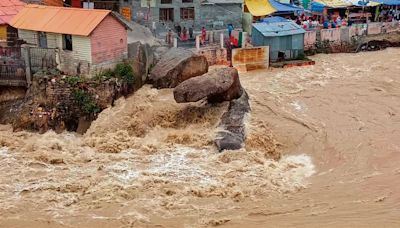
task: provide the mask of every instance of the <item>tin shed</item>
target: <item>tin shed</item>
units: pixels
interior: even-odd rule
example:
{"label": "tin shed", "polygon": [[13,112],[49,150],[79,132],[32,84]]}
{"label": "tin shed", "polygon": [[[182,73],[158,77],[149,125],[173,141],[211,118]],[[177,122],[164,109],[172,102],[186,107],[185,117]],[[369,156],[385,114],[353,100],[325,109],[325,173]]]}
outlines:
{"label": "tin shed", "polygon": [[18,29],[19,37],[32,47],[37,47],[47,49],[54,49],[58,50],[60,56],[58,64],[58,68],[66,74],[90,74],[94,72],[113,67],[127,57],[127,26],[113,14],[107,10],[95,10],[59,7],[28,5],[15,16],[11,22],[12,26]]}
{"label": "tin shed", "polygon": [[305,30],[293,22],[294,21],[286,21],[267,23],[254,23],[252,26],[252,42],[253,46],[270,46],[270,61],[276,61],[282,59],[294,59],[298,57],[304,53],[304,36]]}

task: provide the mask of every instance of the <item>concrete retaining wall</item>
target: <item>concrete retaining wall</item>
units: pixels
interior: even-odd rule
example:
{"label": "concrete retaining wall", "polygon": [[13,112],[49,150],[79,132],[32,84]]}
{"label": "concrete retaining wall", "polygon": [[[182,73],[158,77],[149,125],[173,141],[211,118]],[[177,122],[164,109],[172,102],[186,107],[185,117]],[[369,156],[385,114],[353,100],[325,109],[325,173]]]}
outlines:
{"label": "concrete retaining wall", "polygon": [[268,68],[269,66],[269,46],[258,46],[260,47],[247,48],[243,48],[233,49],[232,56],[232,65],[240,72],[246,72],[250,70],[257,69]]}

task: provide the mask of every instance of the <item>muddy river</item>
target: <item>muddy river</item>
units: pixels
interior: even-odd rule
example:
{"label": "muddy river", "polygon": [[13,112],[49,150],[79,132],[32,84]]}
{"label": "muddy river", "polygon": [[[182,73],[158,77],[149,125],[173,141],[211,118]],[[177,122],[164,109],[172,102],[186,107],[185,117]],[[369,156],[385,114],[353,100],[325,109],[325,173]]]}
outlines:
{"label": "muddy river", "polygon": [[115,107],[103,111],[85,135],[48,132],[42,135],[26,132],[13,132],[10,126],[0,125],[0,227],[211,227],[400,227],[400,49],[388,49],[383,51],[353,54],[316,55],[316,66],[285,69],[264,70],[241,74],[241,81],[250,96],[252,112],[246,119],[248,137],[244,150],[217,153],[213,141],[219,119],[228,104],[210,105],[201,102],[193,104],[175,104],[171,90],[157,90],[146,87],[127,99],[118,100]]}

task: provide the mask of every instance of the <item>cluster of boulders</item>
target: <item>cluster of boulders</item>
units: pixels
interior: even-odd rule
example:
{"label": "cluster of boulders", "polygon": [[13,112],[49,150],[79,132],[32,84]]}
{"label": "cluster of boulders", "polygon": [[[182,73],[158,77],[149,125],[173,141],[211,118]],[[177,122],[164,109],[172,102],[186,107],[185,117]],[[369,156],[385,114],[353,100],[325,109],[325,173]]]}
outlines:
{"label": "cluster of boulders", "polygon": [[165,53],[151,71],[149,78],[150,83],[155,87],[159,89],[164,88],[174,88],[182,82],[190,78],[202,75],[208,72],[208,64],[207,59],[203,56],[195,55],[192,51],[184,49],[178,48],[172,48]]}
{"label": "cluster of boulders", "polygon": [[240,82],[238,73],[235,68],[223,67],[225,68],[218,68],[211,70],[207,73],[201,76],[196,77],[188,79],[177,86],[174,90],[174,95],[175,101],[179,103],[196,102],[205,98],[212,103],[217,102],[230,101],[236,99],[240,97],[242,93],[242,88]]}
{"label": "cluster of boulders", "polygon": [[202,100],[206,100],[211,103],[230,101],[229,109],[222,117],[215,142],[219,151],[228,150],[234,150],[242,148],[245,138],[245,132],[244,119],[246,115],[250,110],[247,94],[242,87],[239,78],[238,72],[235,68],[229,67],[222,67],[209,70],[207,60],[204,56],[197,55],[188,50],[177,48],[173,48],[163,55],[151,72],[149,78],[154,87],[159,88],[173,88],[174,98],[177,103],[181,103],[196,102]]}

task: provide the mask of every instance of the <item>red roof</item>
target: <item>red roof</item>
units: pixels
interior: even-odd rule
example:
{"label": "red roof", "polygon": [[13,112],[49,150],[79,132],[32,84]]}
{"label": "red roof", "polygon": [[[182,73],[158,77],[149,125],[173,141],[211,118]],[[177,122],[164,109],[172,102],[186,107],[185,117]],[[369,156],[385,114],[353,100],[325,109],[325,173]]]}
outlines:
{"label": "red roof", "polygon": [[18,0],[0,0],[0,25],[9,24],[13,17],[24,7],[24,3]]}

